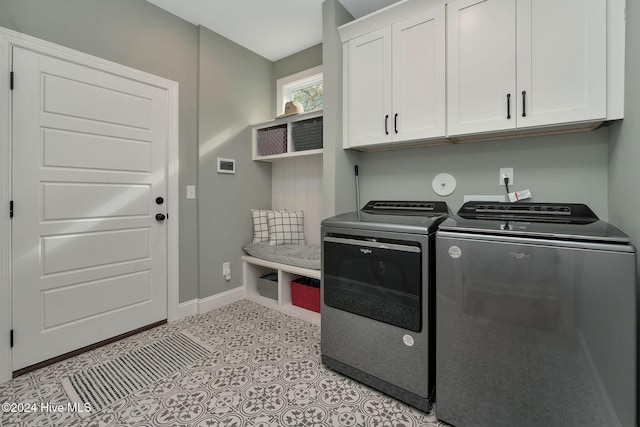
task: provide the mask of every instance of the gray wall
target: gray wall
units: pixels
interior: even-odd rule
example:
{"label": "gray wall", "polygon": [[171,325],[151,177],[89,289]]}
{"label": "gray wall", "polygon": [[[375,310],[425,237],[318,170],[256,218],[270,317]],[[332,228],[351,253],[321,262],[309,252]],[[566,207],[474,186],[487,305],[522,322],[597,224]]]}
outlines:
{"label": "gray wall", "polygon": [[[638,213],[640,209],[640,103],[638,96],[640,88],[640,2],[627,0],[626,5],[626,40],[625,101],[625,119],[611,126],[610,130],[609,153],[609,185],[608,192],[610,221],[630,235],[635,246],[640,248],[640,222]],[[636,392],[636,400],[640,399],[640,393]],[[637,420],[628,420],[626,425],[633,425],[629,422]],[[635,329],[637,334],[640,329]],[[640,374],[639,368],[636,374]]]}
{"label": "gray wall", "polygon": [[[322,65],[322,44],[318,44],[297,53],[274,62],[274,79],[279,79],[317,66]],[[274,102],[275,100],[275,93],[274,95]]]}
{"label": "gray wall", "polygon": [[[271,163],[255,162],[251,159],[251,125],[273,119],[276,107],[275,91],[277,79],[322,64],[321,45],[312,47],[273,63],[221,36],[201,26],[199,53],[199,196],[199,275],[200,279],[199,298],[205,298],[242,285],[242,247],[252,239],[251,208],[271,208]],[[216,173],[216,157],[235,158],[237,171],[234,175]],[[222,262],[231,262],[232,278],[228,283],[222,276]]]}
{"label": "gray wall", "polygon": [[336,0],[325,0],[323,4],[323,72],[324,96],[323,131],[323,218],[355,209],[355,196],[353,167],[357,160],[359,153],[342,149],[343,102],[342,97],[342,75],[343,71],[342,56],[342,44],[337,28],[353,19],[349,12]]}
{"label": "gray wall", "polygon": [[638,213],[640,209],[640,102],[640,87],[640,2],[634,1],[626,1],[626,51],[625,90],[625,119],[611,126],[610,132],[609,157],[609,202],[610,220],[631,236],[636,246],[640,246],[640,222]]}
{"label": "gray wall", "polygon": [[[205,28],[200,26],[199,103],[199,229],[200,283],[199,297],[204,298],[242,285],[242,271],[240,258],[243,254],[242,246],[252,240],[252,230],[250,208],[271,208],[271,167],[270,163],[254,162],[251,158],[251,125],[274,118],[275,104],[273,95],[273,63]],[[236,159],[236,174],[217,174],[216,169],[217,157]],[[222,262],[231,262],[232,279],[227,283],[222,275]]]}
{"label": "gray wall", "polygon": [[160,76],[179,83],[179,149],[180,163],[179,172],[180,194],[179,206],[180,222],[180,302],[195,298],[198,294],[197,259],[197,209],[195,201],[185,199],[185,185],[197,183],[197,116],[198,28],[142,0],[0,0],[0,26]]}
{"label": "gray wall", "polygon": [[[277,92],[276,87],[278,79],[306,70],[318,66],[322,65],[322,44],[318,44],[294,54],[279,60],[273,63],[274,79],[272,86],[272,102],[275,109],[277,104]],[[278,111],[276,115],[284,113]]]}
{"label": "gray wall", "polygon": [[[486,142],[479,142],[360,154],[359,162],[361,193],[361,205],[370,199],[444,200],[455,213],[462,204],[464,195],[505,195],[505,187],[498,185],[500,167],[514,167],[514,184],[509,190],[530,189],[533,195],[532,201],[555,202],[579,202],[588,204],[600,218],[608,219],[607,192],[608,128],[604,127],[593,132]],[[451,195],[444,197],[437,196],[432,189],[432,178],[441,173],[448,173],[456,177],[456,189]]]}

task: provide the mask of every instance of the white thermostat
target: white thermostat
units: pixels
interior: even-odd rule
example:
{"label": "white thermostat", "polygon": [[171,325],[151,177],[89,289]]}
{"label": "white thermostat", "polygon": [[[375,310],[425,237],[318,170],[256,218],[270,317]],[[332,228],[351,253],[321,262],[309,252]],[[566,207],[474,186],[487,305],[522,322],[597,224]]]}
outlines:
{"label": "white thermostat", "polygon": [[217,158],[217,172],[220,173],[235,174],[235,159]]}

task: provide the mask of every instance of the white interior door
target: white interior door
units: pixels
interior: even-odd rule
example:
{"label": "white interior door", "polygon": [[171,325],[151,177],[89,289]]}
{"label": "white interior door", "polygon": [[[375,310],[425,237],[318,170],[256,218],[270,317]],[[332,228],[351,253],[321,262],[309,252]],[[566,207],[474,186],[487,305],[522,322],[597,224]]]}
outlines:
{"label": "white interior door", "polygon": [[13,92],[13,171],[12,194],[14,213],[12,221],[12,325],[14,332],[13,366],[15,370],[167,318],[166,224],[154,215],[166,212],[166,203],[156,204],[156,197],[166,198],[165,172],[168,113],[168,98],[165,90],[89,67],[14,47],[13,58],[15,85]]}

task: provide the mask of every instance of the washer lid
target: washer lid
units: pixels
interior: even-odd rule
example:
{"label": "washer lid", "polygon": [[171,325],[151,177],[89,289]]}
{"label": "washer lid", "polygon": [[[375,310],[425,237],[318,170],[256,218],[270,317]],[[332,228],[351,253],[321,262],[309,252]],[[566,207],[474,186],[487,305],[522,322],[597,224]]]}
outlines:
{"label": "washer lid", "polygon": [[437,216],[449,213],[447,204],[445,202],[437,201],[370,201],[362,208],[362,212],[373,214],[390,215],[428,216]]}
{"label": "washer lid", "polygon": [[342,214],[323,220],[322,226],[396,232],[415,234],[429,234],[435,231],[437,227],[446,217],[449,212],[445,202],[391,201],[369,201],[361,211]]}
{"label": "washer lid", "polygon": [[537,203],[519,203],[515,204],[503,203],[479,202],[466,202],[456,214],[439,225],[439,230],[526,237],[592,241],[629,244],[632,239],[616,227],[601,220],[585,204]]}
{"label": "washer lid", "polygon": [[525,202],[517,203],[491,202],[470,201],[464,204],[457,213],[460,217],[471,219],[486,219],[539,222],[548,223],[583,224],[588,224],[600,220],[591,209],[585,204],[570,203],[529,203]]}

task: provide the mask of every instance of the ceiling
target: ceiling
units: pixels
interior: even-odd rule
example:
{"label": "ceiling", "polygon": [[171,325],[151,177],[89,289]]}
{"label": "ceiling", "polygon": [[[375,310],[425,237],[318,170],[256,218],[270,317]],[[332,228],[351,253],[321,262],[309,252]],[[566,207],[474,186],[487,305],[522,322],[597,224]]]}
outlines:
{"label": "ceiling", "polygon": [[[160,0],[146,0],[149,2],[195,25],[200,25],[209,29],[272,61],[275,61],[320,43],[322,39],[322,4],[324,0]],[[356,19],[394,3],[400,0],[339,0]]]}

